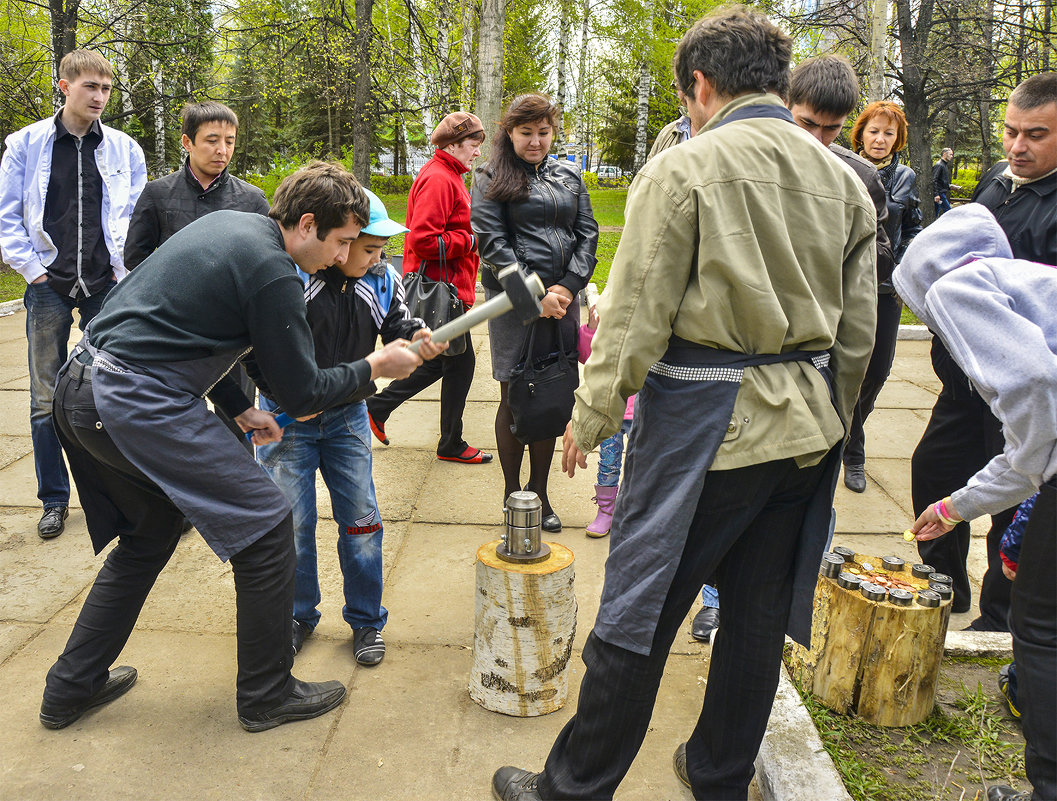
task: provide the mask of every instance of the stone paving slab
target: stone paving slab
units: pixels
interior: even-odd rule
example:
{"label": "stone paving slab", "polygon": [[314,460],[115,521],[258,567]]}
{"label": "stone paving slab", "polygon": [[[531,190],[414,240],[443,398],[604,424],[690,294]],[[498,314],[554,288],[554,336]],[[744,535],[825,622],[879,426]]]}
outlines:
{"label": "stone paving slab", "polygon": [[30,407],[29,392],[28,387],[24,390],[8,390],[0,391],[0,436],[8,436],[29,435],[29,419]]}

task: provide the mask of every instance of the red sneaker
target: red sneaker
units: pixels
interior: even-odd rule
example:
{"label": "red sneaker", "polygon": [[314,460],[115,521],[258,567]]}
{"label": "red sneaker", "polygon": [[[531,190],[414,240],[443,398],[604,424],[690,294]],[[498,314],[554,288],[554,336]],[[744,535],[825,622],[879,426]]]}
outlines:
{"label": "red sneaker", "polygon": [[378,424],[368,411],[369,424],[373,435],[384,445],[388,446],[390,442],[386,435],[383,424]]}
{"label": "red sneaker", "polygon": [[491,462],[493,458],[492,454],[484,452],[468,445],[463,452],[457,456],[446,456],[438,454],[437,457],[440,460],[456,462],[466,464],[479,464]]}

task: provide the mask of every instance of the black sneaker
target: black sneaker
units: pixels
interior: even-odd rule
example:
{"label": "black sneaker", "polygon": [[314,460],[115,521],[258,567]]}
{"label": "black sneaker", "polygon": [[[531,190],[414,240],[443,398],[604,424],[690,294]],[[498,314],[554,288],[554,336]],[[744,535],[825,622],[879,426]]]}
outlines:
{"label": "black sneaker", "polygon": [[374,666],[381,662],[385,656],[386,646],[379,631],[371,627],[364,627],[354,630],[353,645],[354,656],[357,663],[364,666]]}

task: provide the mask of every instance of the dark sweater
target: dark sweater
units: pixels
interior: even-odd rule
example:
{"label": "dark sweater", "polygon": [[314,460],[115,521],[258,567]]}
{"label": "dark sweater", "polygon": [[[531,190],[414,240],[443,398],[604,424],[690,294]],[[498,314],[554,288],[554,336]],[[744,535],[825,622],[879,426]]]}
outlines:
{"label": "dark sweater", "polygon": [[260,189],[229,174],[226,169],[206,190],[202,187],[185,162],[180,169],[162,178],[149,182],[145,187],[132,214],[124,251],[124,262],[127,269],[132,270],[171,236],[195,220],[218,210],[230,210],[252,212],[267,216],[269,209],[267,199]]}
{"label": "dark sweater", "polygon": [[[364,359],[322,370],[317,367],[312,334],[306,318],[304,287],[291,257],[286,253],[278,223],[259,214],[221,210],[195,221],[169,239],[113,291],[89,329],[92,345],[130,363],[189,361],[229,351],[234,359],[249,347],[275,398],[289,414],[302,417],[346,402],[370,382],[371,367]],[[230,394],[222,406],[232,417],[249,408],[231,409]]]}

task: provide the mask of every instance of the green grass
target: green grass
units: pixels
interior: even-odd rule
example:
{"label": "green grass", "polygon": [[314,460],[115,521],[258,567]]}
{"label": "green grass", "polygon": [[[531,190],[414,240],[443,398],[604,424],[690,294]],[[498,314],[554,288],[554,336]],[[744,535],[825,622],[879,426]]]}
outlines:
{"label": "green grass", "polygon": [[625,188],[620,189],[599,189],[590,192],[593,213],[597,222],[601,226],[621,226],[625,225],[624,210],[628,190]]}
{"label": "green grass", "polygon": [[26,284],[25,279],[19,274],[12,269],[6,266],[0,266],[0,302],[8,301],[22,298],[25,292]]}
{"label": "green grass", "polygon": [[921,325],[921,322],[906,305],[903,305],[901,312],[901,316],[900,323],[906,325]]}

